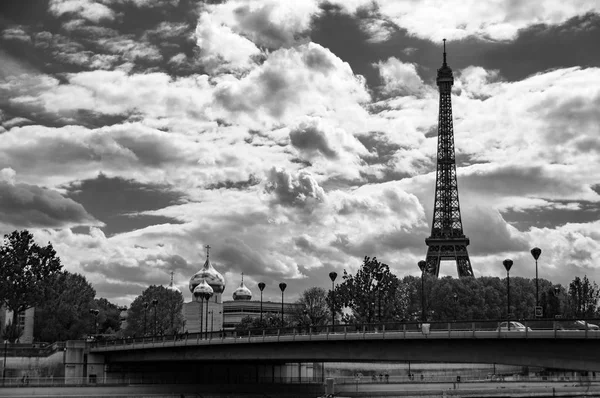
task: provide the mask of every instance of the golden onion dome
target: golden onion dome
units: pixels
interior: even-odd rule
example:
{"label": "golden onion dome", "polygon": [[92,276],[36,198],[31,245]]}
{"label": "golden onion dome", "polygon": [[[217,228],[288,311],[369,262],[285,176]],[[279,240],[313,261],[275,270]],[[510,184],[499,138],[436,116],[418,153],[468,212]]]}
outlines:
{"label": "golden onion dome", "polygon": [[210,246],[206,246],[207,251],[206,260],[202,269],[192,276],[189,283],[189,290],[193,293],[196,287],[204,280],[213,289],[214,293],[223,293],[225,286],[225,279],[219,272],[215,270],[210,261],[209,254]]}
{"label": "golden onion dome", "polygon": [[200,301],[205,299],[208,300],[213,294],[213,290],[210,286],[206,281],[207,280],[202,280],[202,282],[196,286],[192,293],[197,301]]}
{"label": "golden onion dome", "polygon": [[252,296],[252,294],[250,290],[245,286],[243,279],[243,272],[242,274],[242,278],[241,282],[239,286],[233,293],[233,300],[241,300],[245,301],[247,300],[251,300]]}
{"label": "golden onion dome", "polygon": [[169,286],[165,289],[175,292],[177,292],[181,293],[181,290],[175,286],[174,287],[173,281],[173,277],[174,273],[175,272],[171,271],[171,278]]}

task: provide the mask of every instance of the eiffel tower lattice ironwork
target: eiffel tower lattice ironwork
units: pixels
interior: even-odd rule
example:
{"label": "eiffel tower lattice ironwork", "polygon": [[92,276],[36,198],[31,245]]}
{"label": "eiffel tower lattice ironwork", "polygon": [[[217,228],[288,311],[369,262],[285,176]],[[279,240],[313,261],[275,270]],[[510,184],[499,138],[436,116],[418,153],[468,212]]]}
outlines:
{"label": "eiffel tower lattice ironwork", "polygon": [[441,260],[455,260],[459,277],[473,276],[473,272],[468,254],[467,247],[470,243],[469,238],[464,235],[461,218],[456,170],[451,98],[451,90],[454,80],[451,68],[447,65],[446,58],[445,38],[444,41],[443,64],[437,72],[437,83],[440,95],[439,110],[436,183],[434,209],[431,236],[425,240],[428,247],[425,273],[438,277]]}

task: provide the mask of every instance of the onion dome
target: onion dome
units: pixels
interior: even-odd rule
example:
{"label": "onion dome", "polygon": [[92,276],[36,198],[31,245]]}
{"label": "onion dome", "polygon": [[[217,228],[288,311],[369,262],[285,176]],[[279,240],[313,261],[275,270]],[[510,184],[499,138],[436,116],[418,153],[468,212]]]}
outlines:
{"label": "onion dome", "polygon": [[219,272],[215,270],[210,261],[209,256],[209,252],[210,246],[206,246],[207,251],[206,260],[202,269],[192,276],[189,283],[189,288],[192,293],[194,292],[196,287],[204,280],[213,289],[214,293],[222,293],[225,288],[225,279]]}
{"label": "onion dome", "polygon": [[129,316],[128,312],[127,307],[119,307],[120,311],[120,315],[119,313],[120,319],[121,321],[125,321],[128,317]]}
{"label": "onion dome", "polygon": [[192,293],[197,301],[206,300],[213,296],[213,290],[210,286],[206,281],[207,280],[202,280],[202,282],[195,287]]}
{"label": "onion dome", "polygon": [[175,286],[173,284],[173,277],[174,273],[175,272],[171,271],[171,278],[169,286],[165,289],[172,291],[181,293],[181,290]]}
{"label": "onion dome", "polygon": [[243,279],[243,272],[242,274],[242,279],[240,285],[233,293],[233,300],[242,300],[244,301],[251,300],[252,296],[252,294],[250,290],[245,286]]}

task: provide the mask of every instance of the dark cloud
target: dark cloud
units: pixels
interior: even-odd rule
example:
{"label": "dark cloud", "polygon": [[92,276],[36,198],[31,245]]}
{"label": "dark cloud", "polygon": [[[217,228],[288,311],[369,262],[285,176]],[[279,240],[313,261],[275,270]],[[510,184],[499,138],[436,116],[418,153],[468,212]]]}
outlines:
{"label": "dark cloud", "polygon": [[210,184],[206,186],[206,189],[212,190],[217,189],[228,189],[226,190],[233,189],[242,190],[258,184],[262,181],[252,173],[247,180],[237,181],[225,180],[227,181],[220,181],[216,183]]}
{"label": "dark cloud", "polygon": [[393,157],[397,150],[403,148],[399,145],[391,142],[385,133],[374,131],[363,135],[359,135],[356,137],[370,153],[370,155],[361,157],[368,164],[384,164],[390,161]]}
{"label": "dark cloud", "polygon": [[484,170],[466,175],[462,174],[460,178],[460,188],[464,191],[472,191],[484,193],[488,195],[526,196],[540,197],[560,195],[570,195],[584,192],[585,188],[574,181],[570,183],[562,180],[562,176],[554,175],[544,167],[538,166],[531,166],[529,167],[508,165],[510,166],[502,166],[492,169]]}
{"label": "dark cloud", "polygon": [[219,259],[220,264],[219,269],[224,271],[243,272],[249,275],[259,275],[273,273],[273,268],[269,267],[265,262],[259,252],[253,249],[245,242],[238,238],[232,237],[227,237],[222,244],[214,250],[214,257]]}
{"label": "dark cloud", "polygon": [[0,180],[0,220],[4,223],[23,228],[61,228],[73,225],[98,225],[99,223],[81,204],[70,198],[66,198],[55,191],[26,184],[11,184]]}
{"label": "dark cloud", "polygon": [[182,271],[182,273],[189,273],[192,269],[185,259],[178,255],[158,254],[153,254],[136,260],[136,266],[127,265],[112,261],[106,262],[100,260],[96,260],[82,263],[81,266],[85,272],[92,273],[98,273],[111,280],[126,281],[148,285],[155,284],[164,284],[168,279],[167,274],[172,271]]}
{"label": "dark cloud", "polygon": [[0,30],[5,31],[21,27],[30,37],[30,42],[24,42],[13,34],[0,35],[0,43],[9,53],[22,61],[36,66],[40,72],[55,75],[67,72],[77,72],[98,69],[109,69],[130,62],[133,72],[143,72],[150,69],[177,75],[187,75],[200,72],[195,59],[197,54],[193,34],[197,21],[197,5],[192,0],[172,1],[153,1],[151,5],[140,0],[104,2],[99,4],[87,3],[80,7],[63,7],[60,1],[9,1],[6,14],[0,21]]}
{"label": "dark cloud", "polygon": [[502,212],[503,218],[516,228],[522,231],[528,231],[531,227],[552,229],[570,223],[586,223],[592,220],[600,218],[600,204],[595,202],[583,201],[555,201],[550,203],[547,207],[540,207],[532,209],[521,210],[510,208]]}
{"label": "dark cloud", "polygon": [[[577,97],[569,100],[560,102],[560,99],[554,98],[544,101],[529,110],[541,116],[547,125],[545,137],[549,144],[556,145],[575,139],[579,150],[584,151],[598,149],[600,142],[597,137],[600,136],[600,114],[598,110],[600,107],[600,95],[592,98]],[[589,133],[587,137],[580,134],[585,131]]]}
{"label": "dark cloud", "polygon": [[338,154],[334,148],[333,148],[324,131],[313,125],[301,125],[295,129],[291,130],[289,135],[291,144],[300,150],[310,155],[316,153],[320,153],[327,158],[332,159],[338,158]]}
{"label": "dark cloud", "polygon": [[[511,81],[517,81],[536,73],[550,69],[577,66],[600,66],[600,53],[596,49],[600,36],[600,14],[590,13],[574,17],[561,24],[554,25],[540,24],[521,29],[514,40],[506,41],[493,41],[474,37],[448,42],[448,63],[455,71],[472,65],[481,66],[487,69],[499,69],[501,78]],[[436,43],[411,35],[401,27],[387,27],[389,38],[380,42],[373,42],[368,32],[363,29],[364,23],[373,17],[372,13],[358,13],[353,16],[343,13],[337,7],[324,4],[322,14],[314,19],[311,40],[328,48],[339,57],[350,64],[355,73],[363,75],[372,89],[380,88],[382,83],[378,71],[372,64],[395,57],[402,61],[416,64],[418,72],[425,82],[434,85],[437,70],[442,60],[442,43]]]}
{"label": "dark cloud", "polygon": [[317,252],[317,247],[305,237],[303,236],[299,236],[301,237],[294,238],[294,244],[299,248],[305,252],[310,254],[315,252],[316,250]]}
{"label": "dark cloud", "polygon": [[96,178],[73,183],[66,187],[67,191],[67,196],[83,204],[91,214],[106,224],[103,230],[107,236],[133,230],[160,223],[180,223],[180,221],[161,216],[137,215],[135,213],[146,211],[156,210],[179,203],[184,197],[182,193],[170,190],[168,186],[154,184],[144,184],[133,180],[129,180],[118,177],[112,178],[101,174]]}

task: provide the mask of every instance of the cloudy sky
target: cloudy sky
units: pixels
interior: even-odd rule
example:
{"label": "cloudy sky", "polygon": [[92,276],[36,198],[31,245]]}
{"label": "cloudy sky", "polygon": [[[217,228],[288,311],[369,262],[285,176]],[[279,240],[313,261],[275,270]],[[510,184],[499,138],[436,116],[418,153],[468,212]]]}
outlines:
{"label": "cloudy sky", "polygon": [[[189,302],[188,280],[204,263],[204,245],[211,244],[211,260],[228,281],[224,298],[229,298],[244,271],[246,283],[258,297],[257,282],[266,282],[265,299],[279,300],[278,282],[286,281],[290,300],[309,286],[330,287],[328,272],[355,271],[366,254],[389,264],[397,276],[420,274],[416,264],[426,253],[425,239],[430,233],[435,175],[438,99],[435,75],[442,59],[441,40],[447,37],[448,61],[454,72],[453,108],[458,177],[463,223],[475,275],[505,276],[502,259],[515,260],[511,275],[534,277],[535,265],[529,249],[540,246],[539,276],[564,284],[583,274],[600,283],[600,50],[600,3],[596,0],[491,1],[459,0],[233,0],[229,2],[178,0],[4,0],[0,12],[0,233],[29,228],[39,243],[52,242],[68,271],[83,273],[101,296],[126,305],[149,284],[168,284],[170,271]],[[456,276],[456,265],[443,261],[440,274]]]}

